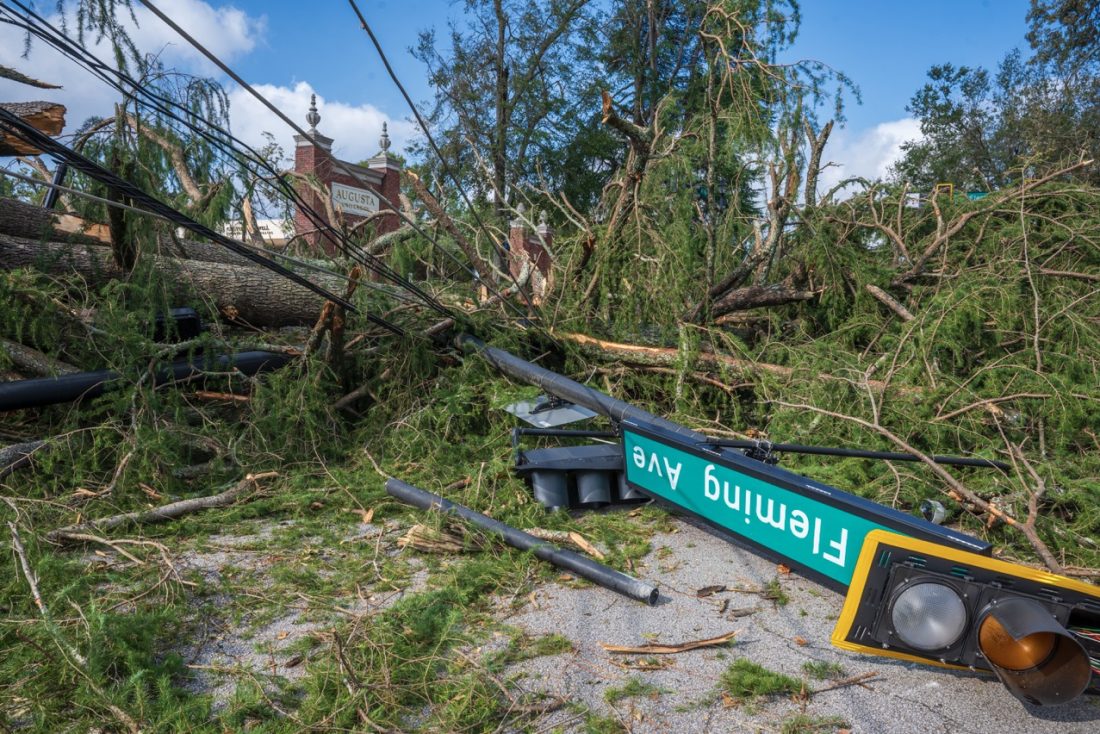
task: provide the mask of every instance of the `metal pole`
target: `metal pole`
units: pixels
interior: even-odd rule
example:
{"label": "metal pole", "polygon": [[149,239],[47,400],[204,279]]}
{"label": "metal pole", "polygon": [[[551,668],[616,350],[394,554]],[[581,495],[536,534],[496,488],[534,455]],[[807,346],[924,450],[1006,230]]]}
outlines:
{"label": "metal pole", "polygon": [[659,594],[657,587],[647,582],[637,579],[571,551],[561,549],[554,545],[480,513],[397,479],[389,478],[384,486],[390,495],[408,504],[427,510],[435,509],[457,516],[478,527],[500,535],[506,543],[519,549],[532,551],[535,556],[554,565],[568,570],[599,585],[650,605],[656,604]]}
{"label": "metal pole", "polygon": [[556,373],[521,359],[505,351],[485,345],[481,340],[463,333],[456,338],[457,345],[465,351],[476,353],[501,372],[509,376],[537,386],[554,395],[597,412],[617,422],[627,419],[658,426],[695,442],[700,443],[707,441],[705,436],[676,423],[655,415]]}
{"label": "metal pole", "polygon": [[59,160],[53,176],[51,187],[47,192],[43,204],[43,208],[52,210],[55,206],[59,197],[60,190],[59,189],[63,184],[68,171],[68,163],[63,160]]}

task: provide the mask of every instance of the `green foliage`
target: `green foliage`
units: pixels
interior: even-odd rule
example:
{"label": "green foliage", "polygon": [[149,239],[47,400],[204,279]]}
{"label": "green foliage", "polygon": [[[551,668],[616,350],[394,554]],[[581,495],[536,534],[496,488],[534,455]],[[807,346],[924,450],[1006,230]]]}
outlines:
{"label": "green foliage", "polygon": [[[896,165],[895,176],[923,192],[940,182],[953,182],[958,189],[993,191],[1051,165],[1096,158],[1100,148],[1090,132],[1100,119],[1100,61],[1095,23],[1100,15],[1100,3],[1071,0],[1033,0],[1028,16],[1028,38],[1033,54],[1027,58],[1017,49],[1006,54],[995,75],[983,68],[938,64],[929,71],[929,82],[915,94],[908,108],[921,123],[922,139],[905,144],[906,156]],[[1074,177],[1095,184],[1100,182],[1095,166],[1076,172]]]}
{"label": "green foliage", "polygon": [[803,663],[802,670],[812,678],[816,680],[838,679],[843,677],[845,673],[844,669],[839,663],[815,660],[810,660]]}
{"label": "green foliage", "polygon": [[636,676],[627,679],[625,684],[621,686],[608,688],[603,695],[608,703],[613,705],[627,698],[642,697],[656,698],[667,691],[657,686],[647,682]]}
{"label": "green foliage", "polygon": [[720,679],[721,689],[736,701],[750,703],[763,697],[783,695],[793,696],[807,691],[804,681],[769,670],[760,665],[745,658],[738,658],[723,673]]}
{"label": "green foliage", "polygon": [[837,732],[848,729],[849,725],[844,718],[837,716],[815,716],[804,714],[799,714],[783,722],[780,730],[781,734],[821,734]]}

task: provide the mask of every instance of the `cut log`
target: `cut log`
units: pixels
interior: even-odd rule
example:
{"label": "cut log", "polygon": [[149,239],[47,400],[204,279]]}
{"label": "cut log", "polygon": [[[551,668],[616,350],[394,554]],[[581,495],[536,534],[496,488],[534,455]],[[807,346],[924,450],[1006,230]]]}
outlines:
{"label": "cut log", "polygon": [[[32,102],[0,103],[0,108],[18,116],[43,133],[52,136],[59,135],[64,126],[66,108],[60,104],[42,101]],[[0,132],[0,156],[38,155],[42,152],[16,136]]]}
{"label": "cut log", "polygon": [[[310,324],[315,320],[323,304],[323,298],[304,288],[261,268],[236,266],[192,260],[177,260],[161,256],[148,256],[155,269],[168,276],[167,280],[174,285],[172,295],[178,302],[208,300],[223,314],[260,327]],[[37,268],[54,275],[79,274],[89,285],[96,286],[128,276],[115,265],[109,248],[73,243],[46,242],[0,234],[0,268],[7,269],[26,267]],[[311,280],[329,291],[339,291],[343,282],[333,277],[314,275]]]}
{"label": "cut log", "polygon": [[76,216],[60,213],[12,199],[0,198],[0,234],[4,234],[31,239],[46,239],[64,241],[84,241],[94,244],[110,244],[110,235],[106,225],[95,223]]}

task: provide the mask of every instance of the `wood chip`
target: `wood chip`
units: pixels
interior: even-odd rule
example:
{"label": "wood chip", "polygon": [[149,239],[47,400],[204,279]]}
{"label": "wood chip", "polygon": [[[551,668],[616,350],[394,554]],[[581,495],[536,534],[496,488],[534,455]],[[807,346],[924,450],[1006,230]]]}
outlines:
{"label": "wood chip", "polygon": [[697,598],[705,598],[721,592],[727,591],[727,587],[724,585],[714,585],[710,586],[707,586],[697,590],[696,593]]}
{"label": "wood chip", "polygon": [[719,646],[724,645],[734,640],[739,630],[718,637],[669,645],[652,643],[640,646],[621,646],[604,643],[599,643],[602,648],[609,653],[624,654],[672,654],[684,652],[700,648]]}
{"label": "wood chip", "polygon": [[792,641],[797,645],[803,647],[809,645],[809,641],[801,636],[795,636]]}
{"label": "wood chip", "polygon": [[659,660],[641,659],[628,659],[620,661],[610,660],[611,664],[622,669],[630,670],[651,671],[668,669],[674,665],[673,659],[668,658]]}
{"label": "wood chip", "polygon": [[375,512],[374,507],[366,510],[356,509],[347,509],[348,512],[359,515],[362,523],[367,524],[371,523]]}
{"label": "wood chip", "polygon": [[419,524],[413,526],[405,535],[397,540],[398,547],[411,547],[422,552],[445,553],[458,553],[465,550],[463,538],[457,535]]}
{"label": "wood chip", "polygon": [[572,542],[586,553],[594,557],[599,560],[603,560],[607,557],[603,553],[577,532],[570,532],[569,537]]}
{"label": "wood chip", "polygon": [[788,575],[791,573],[791,569],[787,566],[783,564],[778,564],[777,569],[778,573],[782,575]]}

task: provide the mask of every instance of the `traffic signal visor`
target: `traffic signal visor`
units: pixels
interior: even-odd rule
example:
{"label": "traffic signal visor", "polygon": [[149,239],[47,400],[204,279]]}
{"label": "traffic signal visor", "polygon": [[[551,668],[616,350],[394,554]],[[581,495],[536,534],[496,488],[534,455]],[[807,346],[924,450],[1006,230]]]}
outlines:
{"label": "traffic signal visor", "polygon": [[1100,587],[1039,570],[876,529],[866,537],[832,641],[842,649],[953,668],[993,671],[1015,697],[1035,705],[1063,704],[1093,689],[1093,673],[1100,682]]}

